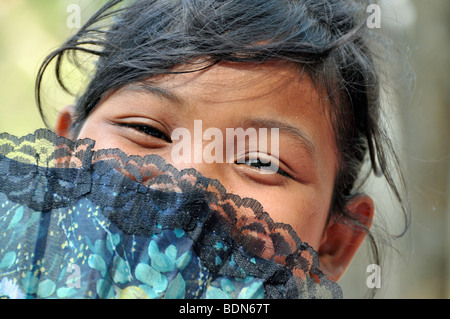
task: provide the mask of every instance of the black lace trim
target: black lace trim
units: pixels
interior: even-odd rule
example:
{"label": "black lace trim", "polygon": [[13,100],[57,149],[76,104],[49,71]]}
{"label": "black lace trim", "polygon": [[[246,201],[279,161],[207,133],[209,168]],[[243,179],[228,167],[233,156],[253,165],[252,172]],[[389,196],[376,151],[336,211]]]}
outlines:
{"label": "black lace trim", "polygon": [[[342,297],[341,289],[320,271],[318,255],[314,249],[300,239],[290,225],[274,222],[258,201],[228,193],[217,180],[206,178],[193,169],[179,171],[156,155],[140,156],[128,156],[118,149],[93,151],[94,141],[87,139],[74,142],[58,136],[48,130],[39,130],[32,134],[19,138],[6,133],[0,134],[0,189],[10,200],[27,206],[36,211],[49,212],[55,209],[69,206],[84,196],[100,207],[103,214],[109,219],[126,235],[149,236],[159,233],[165,229],[183,229],[194,242],[194,250],[210,272],[220,275],[235,277],[253,276],[264,279],[265,298]],[[226,262],[218,264],[217,257],[224,261],[229,260],[233,255],[233,263]],[[226,248],[217,251],[218,242]]]}

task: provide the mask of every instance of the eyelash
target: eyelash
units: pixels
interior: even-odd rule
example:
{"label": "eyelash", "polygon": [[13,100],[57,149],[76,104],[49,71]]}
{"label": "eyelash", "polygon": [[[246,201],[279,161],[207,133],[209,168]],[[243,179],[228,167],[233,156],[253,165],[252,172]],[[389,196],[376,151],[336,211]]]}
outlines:
{"label": "eyelash", "polygon": [[[156,138],[161,139],[169,143],[172,143],[172,139],[160,130],[154,127],[149,125],[139,124],[131,124],[125,123],[123,126],[135,129],[142,133]],[[260,156],[256,157],[258,158],[253,158],[247,157],[243,163],[234,163],[238,165],[244,164],[258,169],[259,170],[265,170],[264,166],[268,168],[271,166],[271,162],[263,163]],[[276,173],[280,175],[288,178],[293,179],[293,177],[279,167],[278,166]],[[250,163],[250,161],[254,161],[256,160],[257,162]],[[253,165],[256,164],[256,166]]]}
{"label": "eyelash", "polygon": [[173,143],[172,142],[171,138],[160,130],[154,127],[149,125],[139,124],[130,124],[126,123],[128,124],[123,124],[124,126],[132,128],[137,130],[142,133],[165,141],[169,143]]}
{"label": "eyelash", "polygon": [[[244,163],[240,163],[236,162],[237,165],[243,164],[254,167],[260,170],[261,170],[265,169],[262,167],[268,167],[268,169],[271,165],[271,164],[270,160],[268,163],[264,163],[261,161],[259,156],[256,158],[246,158]],[[285,177],[292,179],[292,176],[287,173],[279,167],[278,166],[276,173]],[[250,161],[258,161],[255,163],[250,163]],[[253,166],[252,164],[257,164],[257,166]]]}

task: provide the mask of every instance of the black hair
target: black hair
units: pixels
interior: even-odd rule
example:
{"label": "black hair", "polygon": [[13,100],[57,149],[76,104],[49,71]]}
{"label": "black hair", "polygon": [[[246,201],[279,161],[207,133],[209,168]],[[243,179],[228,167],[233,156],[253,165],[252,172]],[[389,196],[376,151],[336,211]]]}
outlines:
{"label": "black hair", "polygon": [[[384,176],[403,209],[408,225],[407,206],[401,195],[404,182],[399,159],[381,121],[380,83],[377,65],[371,47],[372,31],[366,25],[366,5],[363,1],[329,0],[137,0],[133,1],[113,0],[108,2],[81,27],[78,32],[45,59],[38,73],[36,87],[36,97],[41,116],[45,119],[41,98],[41,89],[44,73],[51,63],[55,61],[55,74],[60,85],[65,91],[70,92],[61,71],[65,60],[82,67],[86,54],[95,57],[95,65],[89,83],[77,100],[75,107],[77,118],[73,125],[74,132],[78,131],[86,119],[102,98],[108,93],[135,82],[143,81],[156,75],[180,72],[194,72],[204,67],[205,63],[209,66],[222,62],[251,62],[260,63],[277,60],[294,62],[308,74],[318,88],[326,92],[339,155],[339,166],[329,218],[337,218],[351,226],[368,232],[375,262],[381,264],[379,249],[374,236],[360,221],[359,216],[353,216],[345,208],[348,201],[361,191],[361,183],[370,172]],[[363,173],[363,167],[367,161],[371,170]]]}

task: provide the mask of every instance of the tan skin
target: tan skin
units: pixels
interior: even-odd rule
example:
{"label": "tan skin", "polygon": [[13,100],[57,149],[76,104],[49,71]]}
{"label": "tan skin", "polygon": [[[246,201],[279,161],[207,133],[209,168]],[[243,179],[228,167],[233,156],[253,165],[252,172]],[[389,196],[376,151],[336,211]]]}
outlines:
{"label": "tan skin", "polygon": [[[279,158],[274,158],[269,151],[262,155],[278,161],[279,171],[273,174],[263,174],[260,168],[248,162],[243,164],[220,162],[175,164],[178,169],[193,167],[208,177],[218,179],[229,192],[258,200],[275,221],[290,224],[301,238],[319,252],[321,267],[330,279],[337,281],[341,277],[364,238],[366,234],[348,228],[332,221],[327,223],[338,162],[334,133],[325,108],[322,95],[315,89],[307,76],[300,76],[300,72],[292,64],[279,62],[259,65],[223,63],[200,72],[160,76],[147,81],[160,90],[151,92],[138,85],[133,85],[107,95],[87,118],[77,138],[90,138],[96,140],[96,148],[118,148],[130,155],[158,154],[173,164],[170,151],[176,142],[167,141],[174,129],[182,127],[193,131],[194,120],[202,120],[203,131],[210,127],[219,128],[225,134],[226,128],[279,127]],[[347,208],[361,218],[366,225],[370,226],[374,209],[373,201],[367,195],[359,195],[349,202]],[[61,112],[56,127],[57,134],[75,139],[69,128],[73,120],[73,111],[68,107]],[[247,149],[245,154],[234,155],[246,157],[258,151]],[[205,146],[211,141],[204,141]]]}

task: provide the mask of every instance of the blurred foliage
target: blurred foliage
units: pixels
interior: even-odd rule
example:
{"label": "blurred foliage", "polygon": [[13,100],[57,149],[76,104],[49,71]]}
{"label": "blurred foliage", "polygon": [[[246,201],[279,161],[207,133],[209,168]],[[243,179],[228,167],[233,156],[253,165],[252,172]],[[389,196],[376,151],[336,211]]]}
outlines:
{"label": "blurred foliage", "polygon": [[[95,9],[101,6],[106,1],[75,0],[0,0],[0,96],[1,100],[0,107],[0,131],[6,131],[18,135],[28,134],[39,128],[44,126],[36,106],[34,93],[35,79],[40,65],[47,55],[65,41],[67,37],[77,31],[69,27],[67,21],[71,13],[66,11],[69,5],[76,4],[81,7],[81,22],[86,21]],[[51,122],[61,107],[73,102],[73,98],[64,94],[59,90],[55,90],[55,81],[45,81],[45,92],[46,112]]]}

